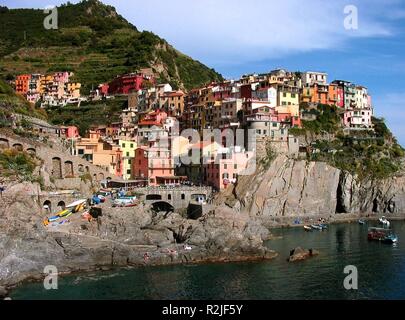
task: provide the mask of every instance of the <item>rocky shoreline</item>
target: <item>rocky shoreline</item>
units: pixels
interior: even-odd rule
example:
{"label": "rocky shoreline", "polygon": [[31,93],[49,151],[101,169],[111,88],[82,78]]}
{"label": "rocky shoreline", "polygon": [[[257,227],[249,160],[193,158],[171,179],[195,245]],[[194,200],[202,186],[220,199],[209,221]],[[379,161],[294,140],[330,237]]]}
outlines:
{"label": "rocky shoreline", "polygon": [[240,177],[235,188],[228,188],[225,192],[218,194],[210,211],[197,220],[190,219],[178,213],[153,212],[150,207],[142,205],[131,208],[111,208],[106,203],[101,217],[90,222],[77,215],[71,215],[67,224],[46,227],[41,223],[45,217],[39,197],[31,196],[39,191],[39,185],[27,183],[19,184],[7,188],[0,199],[0,296],[5,296],[7,290],[29,279],[42,280],[45,266],[54,265],[60,274],[108,269],[117,267],[251,261],[275,258],[278,254],[265,246],[264,242],[272,239],[271,229],[283,227],[300,227],[318,222],[319,217],[329,223],[344,223],[355,222],[359,219],[375,220],[384,215],[391,219],[405,219],[405,176],[401,175],[382,181],[368,181],[358,182],[356,178],[324,163],[299,161],[279,155],[267,169],[259,168],[255,175]]}

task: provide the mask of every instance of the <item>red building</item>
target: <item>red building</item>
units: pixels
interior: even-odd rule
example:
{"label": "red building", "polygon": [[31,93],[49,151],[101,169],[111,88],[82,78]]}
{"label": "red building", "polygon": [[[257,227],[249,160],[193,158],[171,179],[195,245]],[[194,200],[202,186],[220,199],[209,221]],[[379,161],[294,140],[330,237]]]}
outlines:
{"label": "red building", "polygon": [[105,83],[104,84],[100,84],[98,88],[99,92],[100,95],[103,96],[107,96],[109,91],[109,84]]}
{"label": "red building", "polygon": [[141,74],[142,73],[134,73],[130,74],[122,75],[117,77],[112,81],[108,85],[108,93],[113,95],[116,94],[128,94],[132,92],[135,92],[143,88],[143,85],[147,82],[153,85],[155,84],[155,80],[153,76]]}

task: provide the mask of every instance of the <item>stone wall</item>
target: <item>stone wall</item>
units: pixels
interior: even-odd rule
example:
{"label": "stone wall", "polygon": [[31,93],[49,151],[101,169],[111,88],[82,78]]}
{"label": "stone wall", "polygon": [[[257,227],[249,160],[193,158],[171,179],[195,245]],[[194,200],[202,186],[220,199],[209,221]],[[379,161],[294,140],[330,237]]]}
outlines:
{"label": "stone wall", "polygon": [[62,149],[55,146],[52,148],[43,143],[14,135],[7,135],[1,132],[0,136],[1,146],[4,147],[15,148],[35,154],[39,158],[43,160],[43,166],[50,177],[56,181],[57,179],[72,178],[79,177],[83,175],[90,175],[91,178],[96,181],[100,181],[106,179],[120,179],[120,178],[108,172],[108,170],[101,168],[90,163],[84,159],[71,155]]}

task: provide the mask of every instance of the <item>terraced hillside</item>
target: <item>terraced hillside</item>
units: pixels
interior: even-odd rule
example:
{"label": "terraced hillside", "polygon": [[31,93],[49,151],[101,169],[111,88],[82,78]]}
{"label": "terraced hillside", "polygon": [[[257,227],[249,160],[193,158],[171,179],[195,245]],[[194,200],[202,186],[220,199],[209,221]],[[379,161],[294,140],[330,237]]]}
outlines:
{"label": "terraced hillside", "polygon": [[5,7],[0,7],[0,78],[11,78],[17,74],[29,72],[39,72],[44,73],[65,70],[74,72],[76,80],[81,82],[85,93],[98,84],[110,80],[118,74],[135,71],[140,68],[152,67],[160,82],[170,82],[173,86],[188,89],[213,80],[223,79],[221,75],[197,61],[179,52],[164,40],[152,33],[147,31],[141,32],[117,13],[113,7],[104,5],[99,0],[85,0],[77,4],[65,4],[58,8],[58,21],[59,25],[57,30],[46,30],[43,26],[43,21],[46,16],[42,10],[26,9],[9,9]]}

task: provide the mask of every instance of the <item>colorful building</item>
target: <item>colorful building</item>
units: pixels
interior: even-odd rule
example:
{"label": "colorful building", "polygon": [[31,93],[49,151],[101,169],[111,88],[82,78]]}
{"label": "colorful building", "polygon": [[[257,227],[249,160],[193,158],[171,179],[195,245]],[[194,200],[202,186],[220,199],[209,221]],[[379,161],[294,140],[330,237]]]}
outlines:
{"label": "colorful building", "polygon": [[222,190],[227,188],[231,184],[235,184],[237,180],[239,174],[243,173],[248,167],[249,160],[253,158],[253,152],[246,152],[239,147],[229,149],[222,153],[220,159],[213,160],[209,160],[204,166],[204,183],[213,187],[218,190]]}
{"label": "colorful building", "polygon": [[31,75],[27,74],[17,75],[15,82],[15,87],[16,93],[23,95],[27,94],[30,88],[30,85]]}
{"label": "colorful building", "polygon": [[122,166],[123,166],[122,170],[123,174],[122,176],[124,180],[127,180],[131,179],[132,175],[132,161],[134,160],[135,156],[135,151],[137,148],[137,143],[134,141],[122,140],[118,140],[118,144],[122,152]]}

